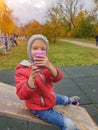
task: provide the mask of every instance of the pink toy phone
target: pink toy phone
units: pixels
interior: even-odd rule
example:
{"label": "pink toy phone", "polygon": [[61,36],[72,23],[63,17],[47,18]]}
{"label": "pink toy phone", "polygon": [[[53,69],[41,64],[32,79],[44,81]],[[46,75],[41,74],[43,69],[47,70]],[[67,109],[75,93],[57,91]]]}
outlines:
{"label": "pink toy phone", "polygon": [[[45,56],[46,54],[46,52],[44,51],[36,51],[35,50],[34,55],[35,58],[40,55]],[[41,70],[45,68],[43,67],[42,65],[40,68]]]}
{"label": "pink toy phone", "polygon": [[38,57],[36,56],[41,55],[45,56],[46,54],[46,52],[44,51],[35,51],[34,53],[34,57]]}

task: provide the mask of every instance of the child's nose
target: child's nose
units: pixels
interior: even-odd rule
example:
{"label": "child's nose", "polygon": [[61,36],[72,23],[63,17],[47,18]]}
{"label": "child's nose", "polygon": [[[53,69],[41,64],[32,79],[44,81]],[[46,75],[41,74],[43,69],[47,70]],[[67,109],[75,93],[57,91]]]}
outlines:
{"label": "child's nose", "polygon": [[38,51],[42,51],[41,47],[40,49],[39,47]]}

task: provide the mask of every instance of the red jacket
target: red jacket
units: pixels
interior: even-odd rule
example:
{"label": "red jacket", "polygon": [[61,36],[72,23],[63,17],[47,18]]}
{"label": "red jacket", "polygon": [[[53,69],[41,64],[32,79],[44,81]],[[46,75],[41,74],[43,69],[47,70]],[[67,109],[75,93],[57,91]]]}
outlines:
{"label": "red jacket", "polygon": [[[18,65],[16,69],[15,79],[16,83],[16,92],[18,96],[21,100],[24,100],[26,105],[29,108],[27,109],[34,110],[45,110],[51,108],[55,105],[56,101],[55,93],[52,82],[58,82],[62,77],[62,72],[58,69],[57,68],[58,73],[57,77],[52,77],[48,69],[44,69],[42,73],[43,76],[45,80],[44,82],[39,74],[36,76],[35,83],[35,88],[33,89],[29,88],[28,84],[28,80],[30,75],[31,69],[29,67],[21,66],[23,65]],[[42,101],[42,99],[44,101],[44,105]]]}

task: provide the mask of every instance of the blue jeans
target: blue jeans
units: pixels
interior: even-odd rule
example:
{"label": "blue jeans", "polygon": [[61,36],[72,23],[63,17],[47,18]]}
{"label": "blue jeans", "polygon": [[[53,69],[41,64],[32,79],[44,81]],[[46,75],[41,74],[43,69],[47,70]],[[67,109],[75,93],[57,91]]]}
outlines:
{"label": "blue jeans", "polygon": [[[52,124],[57,126],[62,130],[78,130],[75,125],[71,119],[66,117],[62,114],[58,112],[57,112],[53,109],[52,108],[48,110],[35,111],[31,110],[30,109],[31,113],[32,113],[43,120],[44,120]],[[61,103],[61,105],[68,104],[70,103],[69,98],[65,96],[57,94],[56,95],[56,105],[60,105]]]}

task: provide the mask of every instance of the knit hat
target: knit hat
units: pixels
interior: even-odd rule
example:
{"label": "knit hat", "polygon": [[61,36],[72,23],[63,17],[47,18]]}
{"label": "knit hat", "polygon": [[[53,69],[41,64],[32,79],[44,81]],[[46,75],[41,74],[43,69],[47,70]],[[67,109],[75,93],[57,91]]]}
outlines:
{"label": "knit hat", "polygon": [[32,63],[33,59],[33,57],[31,55],[31,47],[34,41],[34,40],[39,39],[43,40],[46,44],[46,48],[47,46],[46,50],[47,48],[46,53],[48,53],[48,43],[49,45],[48,39],[44,36],[40,34],[36,34],[31,37],[30,38],[28,42],[27,51],[29,59]]}

